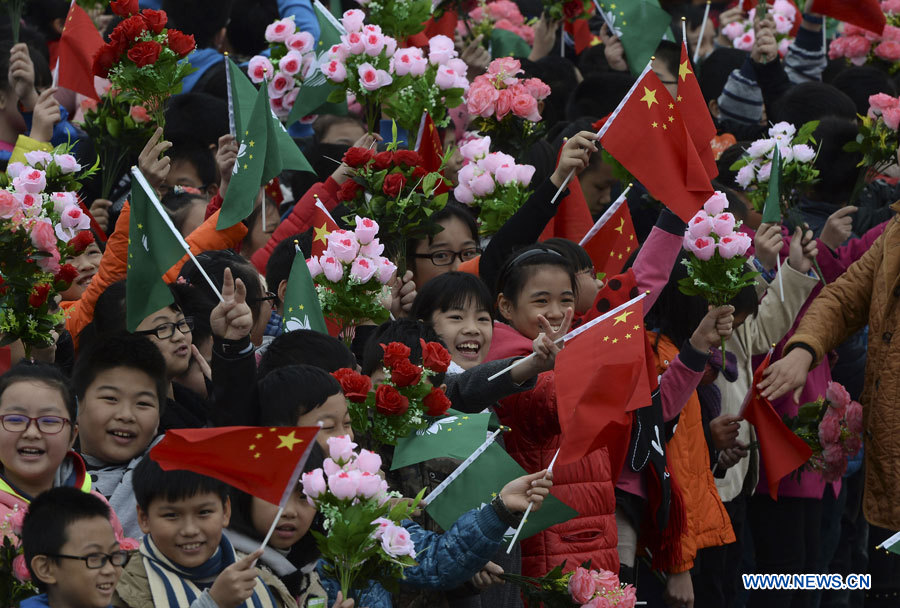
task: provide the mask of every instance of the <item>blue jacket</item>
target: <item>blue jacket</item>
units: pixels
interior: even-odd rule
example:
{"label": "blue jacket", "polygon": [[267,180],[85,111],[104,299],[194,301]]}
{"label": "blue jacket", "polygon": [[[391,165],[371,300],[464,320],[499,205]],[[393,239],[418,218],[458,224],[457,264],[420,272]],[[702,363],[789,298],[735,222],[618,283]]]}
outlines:
{"label": "blue jacket", "polygon": [[[498,549],[508,528],[499,518],[491,506],[487,505],[479,509],[474,509],[462,515],[450,529],[443,534],[427,531],[413,521],[407,520],[402,524],[409,532],[416,549],[418,565],[405,569],[401,586],[441,591],[455,589],[472,578],[488,562]],[[392,608],[390,592],[372,581],[357,600],[356,605],[372,608]],[[316,565],[321,584],[328,594],[328,605],[335,603],[340,586],[339,582],[325,574],[322,560]]]}

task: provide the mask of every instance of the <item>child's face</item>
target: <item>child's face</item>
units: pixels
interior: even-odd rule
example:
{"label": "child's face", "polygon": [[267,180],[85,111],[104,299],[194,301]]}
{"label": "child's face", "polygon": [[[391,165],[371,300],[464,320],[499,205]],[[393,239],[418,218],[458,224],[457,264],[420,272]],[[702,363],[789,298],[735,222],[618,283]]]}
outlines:
{"label": "child's face", "polygon": [[448,347],[453,361],[465,370],[483,363],[491,345],[493,324],[490,313],[486,310],[478,308],[474,301],[469,301],[464,308],[452,308],[445,311],[437,311],[432,314],[431,322],[436,332]]}
{"label": "child's face", "polygon": [[353,438],[353,432],[346,402],[343,393],[339,392],[327,398],[323,404],[300,416],[297,421],[297,426],[316,426],[321,424],[321,429],[317,435],[317,441],[324,450],[328,451],[327,438],[347,435]]}
{"label": "child's face", "polygon": [[169,559],[181,566],[190,568],[202,565],[215,553],[219,546],[223,529],[229,525],[231,511],[230,500],[226,499],[224,504],[216,493],[201,493],[186,499],[171,501],[161,497],[153,500],[150,504],[147,511],[137,508],[139,525],[143,533],[151,535],[159,550]]}
{"label": "child's face", "polygon": [[52,487],[54,475],[73,443],[77,433],[74,421],[69,420],[69,415],[59,390],[39,381],[22,380],[9,386],[0,397],[0,416],[17,415],[31,418],[48,417],[58,417],[67,421],[58,433],[50,434],[41,432],[36,421],[29,421],[25,431],[11,432],[4,428],[11,422],[4,420],[0,427],[0,459],[4,474],[13,485],[33,496]]}
{"label": "child's face", "polygon": [[464,250],[475,248],[478,244],[466,224],[458,218],[454,217],[438,222],[444,229],[435,235],[430,244],[426,238],[416,243],[415,254],[420,255],[426,255],[441,251],[450,251],[454,256],[450,265],[436,266],[430,258],[415,258],[415,264],[413,268],[416,286],[423,286],[432,278],[441,274],[458,269],[460,262],[458,254]]}
{"label": "child's face", "polygon": [[138,326],[137,331],[148,331],[158,329],[167,333],[172,332],[169,337],[161,339],[153,333],[146,336],[155,344],[162,354],[165,360],[168,378],[172,378],[185,373],[190,367],[192,334],[190,330],[184,333],[176,327],[172,328],[171,324],[183,321],[185,317],[181,311],[169,307],[165,307],[144,319]]}
{"label": "child's face", "polygon": [[[100,569],[88,568],[85,561],[66,558],[58,558],[54,560],[47,560],[46,567],[48,576],[44,576],[42,569],[36,567],[36,572],[41,573],[40,578],[51,585],[49,593],[52,605],[75,606],[89,608],[105,608],[110,605],[115,587],[122,573],[123,567],[114,567],[110,560]],[[101,516],[71,523],[66,529],[67,541],[59,550],[59,554],[82,557],[95,553],[111,553],[120,549],[110,522]],[[39,556],[34,560],[47,559]]]}
{"label": "child's face", "polygon": [[603,285],[602,281],[596,278],[593,268],[580,271],[576,273],[576,277],[578,289],[575,311],[579,315],[584,314],[592,307],[599,292]]}
{"label": "child's face", "polygon": [[79,405],[78,426],[83,430],[80,441],[82,452],[111,464],[127,463],[144,451],[156,433],[160,417],[159,400],[156,384],[150,376],[139,369],[127,367],[117,367],[100,372],[88,387]]}
{"label": "child's face", "polygon": [[65,260],[76,268],[78,272],[78,276],[65,291],[61,292],[62,300],[67,301],[78,300],[86,289],[90,284],[99,267],[100,261],[102,257],[102,253],[99,247],[96,243],[91,243],[79,256]]}
{"label": "child's face", "polygon": [[512,327],[531,340],[535,339],[541,331],[537,316],[543,315],[554,330],[562,325],[567,309],[575,307],[575,295],[569,274],[559,267],[546,265],[539,267],[526,282],[526,283],[514,302],[501,294],[499,300],[499,311],[510,323]]}
{"label": "child's face", "polygon": [[[283,513],[268,544],[276,549],[287,550],[302,539],[308,531],[316,513],[316,508],[307,502],[299,487],[291,494]],[[277,513],[279,507],[253,496],[251,507],[251,518],[252,524],[257,533],[264,537]]]}

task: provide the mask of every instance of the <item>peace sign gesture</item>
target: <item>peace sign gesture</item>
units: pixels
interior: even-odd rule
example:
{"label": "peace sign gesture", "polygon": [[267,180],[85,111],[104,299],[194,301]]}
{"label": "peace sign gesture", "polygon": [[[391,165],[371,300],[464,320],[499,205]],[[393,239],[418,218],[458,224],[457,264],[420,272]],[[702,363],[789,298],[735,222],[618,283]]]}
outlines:
{"label": "peace sign gesture", "polygon": [[246,301],[246,287],[241,279],[234,280],[230,267],[226,268],[224,272],[222,291],[223,300],[213,309],[210,315],[210,326],[214,336],[228,340],[237,340],[247,337],[250,333],[253,323],[252,313]]}

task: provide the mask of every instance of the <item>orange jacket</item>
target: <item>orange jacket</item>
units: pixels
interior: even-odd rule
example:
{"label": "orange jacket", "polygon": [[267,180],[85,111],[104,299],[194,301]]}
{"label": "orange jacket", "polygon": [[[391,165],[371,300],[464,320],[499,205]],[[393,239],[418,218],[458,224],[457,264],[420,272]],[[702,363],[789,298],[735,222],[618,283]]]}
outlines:
{"label": "orange jacket", "polygon": [[[683,563],[672,572],[683,572],[689,570],[699,549],[714,546],[722,546],[736,541],[729,517],[719,496],[711,470],[708,450],[703,428],[700,400],[694,391],[681,412],[674,436],[667,445],[673,476],[678,482],[684,499],[687,521],[687,527],[682,539],[682,549]],[[668,362],[675,360],[680,350],[665,336],[660,336],[656,354],[658,371],[661,375],[668,366]]]}
{"label": "orange jacket", "polygon": [[[77,348],[79,332],[92,320],[96,301],[109,285],[126,277],[127,271],[127,258],[130,212],[130,204],[125,202],[116,224],[116,229],[110,236],[98,270],[91,283],[78,300],[61,302],[60,306],[66,311],[66,326]],[[216,231],[215,227],[218,217],[218,210],[185,239],[194,255],[205,251],[232,248],[242,241],[248,231],[243,222],[222,231]],[[189,256],[185,256],[162,277],[168,283],[173,282]]]}

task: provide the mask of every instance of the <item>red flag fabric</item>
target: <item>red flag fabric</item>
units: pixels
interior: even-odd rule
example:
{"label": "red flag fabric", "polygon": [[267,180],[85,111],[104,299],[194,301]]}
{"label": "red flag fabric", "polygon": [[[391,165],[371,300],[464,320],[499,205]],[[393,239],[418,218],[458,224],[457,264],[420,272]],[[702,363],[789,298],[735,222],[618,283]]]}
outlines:
{"label": "red flag fabric", "polygon": [[609,312],[605,319],[602,315],[597,322],[566,342],[565,348],[559,353],[555,373],[558,415],[561,431],[559,464],[566,464],[578,461],[591,452],[602,447],[607,447],[613,471],[620,471],[628,450],[632,417],[630,411],[651,404],[650,384],[647,372],[642,303],[638,298],[621,310]]}
{"label": "red flag fabric", "polygon": [[[430,115],[426,112],[424,115],[424,119],[418,144],[417,151],[423,159],[422,167],[430,172],[438,171],[441,166],[444,152],[440,135]],[[450,191],[449,183],[444,181],[435,188],[434,194],[437,195]]]}
{"label": "red flag fabric", "polygon": [[441,17],[436,20],[432,17],[425,22],[425,30],[407,38],[407,46],[427,47],[429,39],[437,35],[444,35],[453,39],[456,31],[458,20],[458,16],[455,10],[446,10]]}
{"label": "red flag fabric", "polygon": [[886,25],[886,18],[877,0],[813,0],[809,12],[825,15],[857,26],[872,32],[881,35]]}
{"label": "red flag fabric", "polygon": [[[573,175],[568,185],[569,194],[558,203],[559,208],[554,216],[547,224],[539,237],[539,242],[555,237],[568,239],[578,243],[593,226],[593,220],[577,176]],[[557,165],[561,156],[562,145],[557,153]]]}
{"label": "red flag fabric", "polygon": [[577,19],[573,21],[566,21],[564,25],[565,31],[571,35],[574,41],[574,46],[576,55],[580,55],[584,50],[592,46],[603,43],[599,37],[592,33],[589,26],[589,21],[586,19]]}
{"label": "red flag fabric", "polygon": [[607,278],[620,273],[629,258],[639,245],[627,203],[623,196],[614,201],[580,243],[590,256],[594,264],[595,273],[603,272]]}
{"label": "red flag fabric", "polygon": [[755,426],[759,444],[760,458],[765,471],[772,499],[777,501],[777,493],[780,480],[807,462],[812,454],[811,448],[787,427],[769,401],[758,392],[757,386],[762,380],[764,372],[771,360],[772,352],[771,350],[761,365],[755,371],[748,399],[744,406],[742,417]]}
{"label": "red flag fabric", "polygon": [[294,488],[319,428],[315,427],[258,427],[236,426],[212,428],[167,430],[161,441],[150,450],[150,457],[165,470],[187,470],[218,479],[238,489],[276,505],[283,505]]}
{"label": "red flag fabric", "polygon": [[313,236],[311,250],[311,255],[317,257],[322,255],[327,246],[327,237],[329,233],[339,228],[335,221],[330,214],[321,201],[316,196],[316,201],[314,213],[312,219]]}
{"label": "red flag fabric", "polygon": [[715,152],[712,148],[712,143],[718,133],[701,90],[690,60],[686,44],[683,41],[677,81],[677,92],[676,101],[678,109],[684,121],[699,156],[710,179],[714,179],[718,174]]}
{"label": "red flag fabric", "polygon": [[630,91],[603,126],[600,139],[604,148],[617,160],[656,198],[687,222],[713,193],[709,177],[688,133],[687,128],[670,94],[648,65]]}
{"label": "red flag fabric", "polygon": [[92,69],[93,55],[105,44],[89,15],[74,1],[71,6],[58,44],[56,61],[50,64],[58,71],[58,86],[95,99],[100,99],[94,87],[94,77]]}

